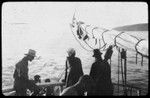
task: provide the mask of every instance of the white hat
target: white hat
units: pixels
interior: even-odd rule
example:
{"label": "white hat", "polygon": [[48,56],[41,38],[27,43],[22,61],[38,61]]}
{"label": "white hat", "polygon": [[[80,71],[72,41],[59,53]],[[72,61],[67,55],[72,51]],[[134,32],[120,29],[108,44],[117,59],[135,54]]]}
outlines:
{"label": "white hat", "polygon": [[29,55],[35,57],[36,51],[31,49],[29,49],[28,53],[24,55]]}

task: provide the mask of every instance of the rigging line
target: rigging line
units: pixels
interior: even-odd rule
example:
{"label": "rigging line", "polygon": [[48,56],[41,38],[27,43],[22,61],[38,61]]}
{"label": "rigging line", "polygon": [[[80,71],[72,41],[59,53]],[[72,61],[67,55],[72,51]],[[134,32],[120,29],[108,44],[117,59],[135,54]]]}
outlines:
{"label": "rigging line", "polygon": [[101,43],[99,38],[99,49],[101,49]]}
{"label": "rigging line", "polygon": [[[132,51],[135,52],[137,52],[135,50],[131,49],[126,46],[123,45],[118,42],[115,42],[118,44],[123,47],[127,48],[127,49]],[[118,47],[119,47],[119,46],[118,45]]]}
{"label": "rigging line", "polygon": [[136,51],[136,65],[137,63],[138,53]]}
{"label": "rigging line", "polygon": [[108,44],[104,44],[102,48],[100,49],[103,49],[104,52],[106,49],[106,45]]}
{"label": "rigging line", "polygon": [[122,76],[122,82],[124,85],[124,78],[123,69],[122,58],[121,60],[121,70],[122,74],[121,72]]}
{"label": "rigging line", "polygon": [[[86,49],[84,46],[82,46],[82,44],[77,39],[73,32],[72,29],[71,30],[75,38],[77,41],[81,45],[82,48],[85,49],[85,50],[90,51],[90,50]],[[71,26],[71,25],[70,25]],[[72,27],[71,28],[72,28]]]}
{"label": "rigging line", "polygon": [[92,29],[92,34],[94,39],[95,37],[93,33],[94,29],[97,29],[99,27],[95,27]]}
{"label": "rigging line", "polygon": [[[76,37],[75,37],[78,42],[82,47],[83,48],[88,51],[91,51],[89,50],[88,50],[83,46],[82,45],[77,39]],[[88,42],[84,41],[86,44],[86,46],[87,44],[89,48],[90,47],[92,49],[93,49],[89,44],[86,43]],[[80,26],[81,30],[84,30],[85,31],[81,26],[80,24],[77,26]],[[72,30],[73,35],[75,36],[73,32]],[[74,13],[74,15],[75,15],[75,14]],[[77,21],[76,20],[76,22],[77,22]]]}
{"label": "rigging line", "polygon": [[[94,48],[93,48],[85,41],[84,41],[90,48],[94,50]],[[92,50],[91,49],[91,51],[92,51]]]}
{"label": "rigging line", "polygon": [[[123,63],[121,58],[121,70],[122,74],[121,72],[122,76],[122,81],[124,94],[126,94],[126,90],[124,89],[126,89],[125,86],[125,75],[123,70],[123,66],[122,62]],[[124,66],[125,66],[125,65],[124,64]]]}
{"label": "rigging line", "polygon": [[105,42],[104,37],[104,33],[110,30],[105,30],[102,34],[102,39],[104,43],[104,47],[103,45],[104,49],[102,50],[105,50],[106,46],[107,43]]}
{"label": "rigging line", "polygon": [[[102,46],[100,49],[107,50],[107,49],[105,49],[106,48],[106,44]],[[104,49],[103,48],[104,48]]]}
{"label": "rigging line", "polygon": [[60,81],[65,72],[65,68],[58,76],[58,83]]}
{"label": "rigging line", "polygon": [[[101,47],[102,46],[98,46],[102,48],[98,48],[100,49],[104,48],[103,51],[106,47],[105,48],[106,44],[102,35],[102,39],[104,43],[105,44]],[[93,37],[94,35],[93,33],[94,29],[98,29],[99,27],[94,27],[92,30]],[[101,29],[105,30],[104,29],[104,28],[100,28]],[[106,30],[103,32],[107,31],[109,30]],[[95,38],[96,37],[94,37],[94,38]]]}
{"label": "rigging line", "polygon": [[133,35],[129,35],[135,38],[139,41],[140,39]]}
{"label": "rigging line", "polygon": [[119,70],[120,58],[120,48],[118,48],[118,96],[119,94]]}
{"label": "rigging line", "polygon": [[89,34],[86,29],[88,29],[86,28],[90,26],[91,25],[86,25],[85,30],[86,34]]}
{"label": "rigging line", "polygon": [[142,55],[141,62],[141,66],[143,66],[143,57]]}
{"label": "rigging line", "polygon": [[114,41],[115,46],[117,46],[116,43],[116,38],[123,33],[125,32],[123,32],[119,33],[119,34],[115,36]]}
{"label": "rigging line", "polygon": [[119,36],[117,37],[121,39],[124,41],[134,44],[133,42],[129,41],[124,39]]}
{"label": "rigging line", "polygon": [[104,33],[108,31],[107,30],[103,32],[102,33],[102,39],[105,44],[106,44],[105,40],[104,39]]}
{"label": "rigging line", "polygon": [[[127,58],[125,56],[124,63],[124,71],[125,77],[124,75],[125,82],[124,80],[125,84],[125,95],[127,95]],[[125,50],[125,54],[126,56],[126,52]]]}
{"label": "rigging line", "polygon": [[[95,49],[92,47],[85,41],[85,40],[84,41],[91,49]],[[81,27],[80,25],[81,30],[86,31]]]}
{"label": "rigging line", "polygon": [[106,46],[107,43],[104,41],[103,33],[108,31],[109,30],[104,30],[106,31],[102,32],[102,40],[104,44],[100,49],[105,48],[102,50],[105,50]]}
{"label": "rigging line", "polygon": [[87,34],[89,34],[87,30],[86,29],[86,28],[90,26],[91,25],[86,25],[85,29],[84,31],[85,31],[87,36],[88,36],[88,41],[89,39],[89,35]]}
{"label": "rigging line", "polygon": [[[107,50],[105,48],[107,47],[105,47],[106,45],[106,44],[102,35],[102,39],[104,43],[104,44],[100,49],[104,48],[103,50]],[[98,27],[96,27],[92,29],[92,34],[94,39],[95,38],[93,32],[94,29],[98,29]],[[87,25],[85,28],[85,30],[83,29],[86,33],[87,34],[86,28],[91,25]],[[86,42],[88,46],[92,48],[87,42]],[[110,30],[108,30],[103,31],[106,32]]]}
{"label": "rigging line", "polygon": [[149,57],[143,54],[138,51],[137,47],[139,43],[140,42],[146,39],[142,39],[140,40],[136,43],[135,48],[136,52],[142,56],[147,58]]}

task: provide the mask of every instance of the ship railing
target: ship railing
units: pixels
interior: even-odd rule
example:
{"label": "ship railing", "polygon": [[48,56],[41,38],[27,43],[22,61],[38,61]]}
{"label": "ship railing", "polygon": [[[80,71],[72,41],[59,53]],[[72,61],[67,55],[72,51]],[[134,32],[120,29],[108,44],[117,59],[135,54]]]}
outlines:
{"label": "ship railing", "polygon": [[[60,92],[62,92],[63,88],[65,84],[66,83],[60,82],[52,82],[48,83],[37,83],[36,85],[40,87],[54,87],[58,86]],[[6,88],[2,90],[3,95],[7,96],[11,96],[15,95],[15,91],[13,87],[8,87],[10,88]]]}
{"label": "ship railing", "polygon": [[[118,95],[121,96],[135,96],[133,95],[137,96],[141,96],[142,95],[142,91],[147,91],[138,87],[136,87],[132,85],[127,84],[126,86],[123,84],[121,84],[113,83],[114,87],[114,96]],[[52,82],[50,83],[37,83],[37,86],[42,87],[49,87],[47,86],[52,87],[57,87],[55,86],[59,87],[60,92],[62,92],[64,88],[65,83],[61,82]],[[9,87],[11,88],[6,88],[2,90],[3,94],[6,96],[13,96],[15,93],[14,89],[12,88],[14,87]],[[120,87],[119,92],[117,91],[117,87]],[[125,91],[127,92],[124,92]]]}
{"label": "ship railing", "polygon": [[[121,84],[113,83],[114,87],[114,95],[118,95],[129,96],[140,96],[144,94],[145,96],[146,94],[146,89],[143,89],[139,87],[134,86],[130,84],[129,86],[129,84],[123,85],[125,84]],[[119,86],[119,93],[118,91],[117,87],[118,88]]]}

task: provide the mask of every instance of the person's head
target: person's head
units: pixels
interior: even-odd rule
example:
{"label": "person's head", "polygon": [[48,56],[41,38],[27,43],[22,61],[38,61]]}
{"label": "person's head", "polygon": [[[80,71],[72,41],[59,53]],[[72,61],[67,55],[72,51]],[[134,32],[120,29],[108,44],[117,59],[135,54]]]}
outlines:
{"label": "person's head", "polygon": [[91,77],[88,75],[84,75],[80,77],[78,83],[83,90],[85,91],[89,91],[92,87],[94,82],[93,81],[92,77]]}
{"label": "person's head", "polygon": [[76,53],[74,49],[72,48],[70,48],[70,50],[69,48],[67,52],[69,57],[74,57]]}
{"label": "person's head", "polygon": [[102,59],[101,56],[102,54],[99,49],[94,49],[93,52],[93,57],[97,58],[98,59]]}
{"label": "person's head", "polygon": [[34,76],[34,80],[36,83],[40,83],[41,82],[40,75],[36,75]]}
{"label": "person's head", "polygon": [[51,82],[50,79],[45,79],[45,82]]}
{"label": "person's head", "polygon": [[31,61],[33,60],[36,55],[36,51],[31,49],[30,48],[27,54],[25,54],[28,60]]}

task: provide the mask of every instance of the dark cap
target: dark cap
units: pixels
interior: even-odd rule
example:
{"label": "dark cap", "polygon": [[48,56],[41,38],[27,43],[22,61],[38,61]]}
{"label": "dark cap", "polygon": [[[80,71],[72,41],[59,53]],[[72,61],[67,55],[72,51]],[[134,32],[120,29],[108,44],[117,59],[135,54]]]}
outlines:
{"label": "dark cap", "polygon": [[93,56],[94,58],[97,54],[97,56],[101,56],[103,54],[98,50],[100,49],[94,49],[93,52],[94,53]]}

